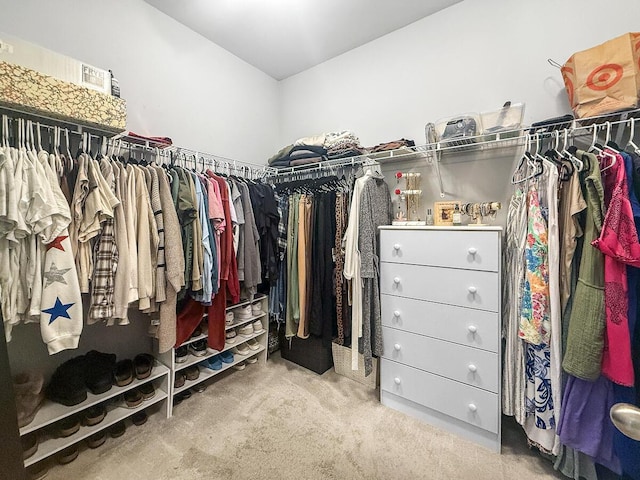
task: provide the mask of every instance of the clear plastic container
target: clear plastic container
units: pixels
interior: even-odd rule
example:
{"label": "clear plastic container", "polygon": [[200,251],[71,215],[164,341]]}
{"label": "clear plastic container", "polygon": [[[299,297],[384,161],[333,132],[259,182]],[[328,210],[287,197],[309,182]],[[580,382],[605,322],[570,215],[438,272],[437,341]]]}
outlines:
{"label": "clear plastic container", "polygon": [[487,135],[488,134],[518,130],[521,128],[524,115],[525,103],[515,103],[493,111],[482,112],[480,115],[483,128],[483,134]]}
{"label": "clear plastic container", "polygon": [[445,147],[469,145],[476,142],[476,137],[482,134],[482,122],[479,113],[467,113],[450,118],[438,120],[435,124],[435,128],[436,134],[441,146]]}

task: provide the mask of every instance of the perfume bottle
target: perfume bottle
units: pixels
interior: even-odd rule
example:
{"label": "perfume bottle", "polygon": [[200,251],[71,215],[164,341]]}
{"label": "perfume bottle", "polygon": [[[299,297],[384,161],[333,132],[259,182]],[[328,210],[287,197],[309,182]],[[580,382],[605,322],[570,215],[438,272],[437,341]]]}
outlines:
{"label": "perfume bottle", "polygon": [[432,226],[433,224],[434,226],[434,219],[431,207],[427,209],[426,220],[426,225]]}
{"label": "perfume bottle", "polygon": [[455,204],[454,212],[453,213],[452,217],[454,226],[460,226],[461,224],[461,210],[460,212],[459,204]]}

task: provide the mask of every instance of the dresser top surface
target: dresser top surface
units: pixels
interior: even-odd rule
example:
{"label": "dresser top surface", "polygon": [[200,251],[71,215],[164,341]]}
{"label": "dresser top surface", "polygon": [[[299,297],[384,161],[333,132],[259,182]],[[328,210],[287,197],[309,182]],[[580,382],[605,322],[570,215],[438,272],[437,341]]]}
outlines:
{"label": "dresser top surface", "polygon": [[385,225],[377,227],[381,230],[396,230],[439,231],[487,231],[502,232],[503,227],[499,226],[480,226],[474,225],[450,226],[422,226],[400,225]]}

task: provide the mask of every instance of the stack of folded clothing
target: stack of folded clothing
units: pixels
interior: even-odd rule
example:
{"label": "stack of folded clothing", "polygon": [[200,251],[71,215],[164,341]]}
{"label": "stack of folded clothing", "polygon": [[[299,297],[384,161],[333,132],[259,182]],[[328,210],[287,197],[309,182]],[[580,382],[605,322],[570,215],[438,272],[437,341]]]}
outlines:
{"label": "stack of folded clothing", "polygon": [[398,140],[379,144],[369,149],[370,153],[375,153],[399,149],[405,147],[414,147],[416,143],[412,140],[408,140],[403,138]]}
{"label": "stack of folded clothing", "polygon": [[325,135],[325,141],[324,145],[327,151],[327,155],[329,159],[335,159],[362,155],[367,153],[366,149],[363,148],[357,136],[355,136],[351,131],[343,131],[339,132],[334,132]]}
{"label": "stack of folded clothing", "polygon": [[313,137],[308,137],[297,140],[294,144],[286,146],[268,160],[269,165],[274,168],[285,167],[300,165],[311,163],[316,163],[327,159],[327,151],[324,147],[324,135]]}

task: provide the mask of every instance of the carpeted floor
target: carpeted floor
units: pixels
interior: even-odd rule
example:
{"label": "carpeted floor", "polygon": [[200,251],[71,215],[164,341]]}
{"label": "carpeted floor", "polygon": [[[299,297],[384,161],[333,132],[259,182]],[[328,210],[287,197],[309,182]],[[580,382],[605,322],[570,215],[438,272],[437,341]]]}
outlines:
{"label": "carpeted floor", "polygon": [[53,467],[47,476],[48,480],[195,480],[206,479],[245,480],[307,480],[408,479],[539,480],[565,478],[553,471],[549,462],[527,448],[525,439],[516,425],[506,421],[503,430],[503,454],[499,455],[381,405],[378,400],[378,393],[331,371],[321,376],[281,359],[276,353],[265,366],[249,364],[244,371],[235,371],[214,383],[203,393],[196,394],[176,407],[170,421],[155,415],[142,427],[129,426],[123,438],[110,439],[96,450],[83,449],[77,459],[69,465]]}

